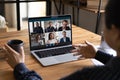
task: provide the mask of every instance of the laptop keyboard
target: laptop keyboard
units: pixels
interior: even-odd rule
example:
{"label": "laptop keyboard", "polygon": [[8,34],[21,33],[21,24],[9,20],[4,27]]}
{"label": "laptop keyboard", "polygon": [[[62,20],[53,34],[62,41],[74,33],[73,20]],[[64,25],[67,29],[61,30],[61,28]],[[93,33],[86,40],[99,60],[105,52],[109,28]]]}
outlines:
{"label": "laptop keyboard", "polygon": [[54,49],[42,51],[36,51],[35,53],[38,57],[42,58],[52,56],[60,55],[70,53],[70,49],[71,50],[75,48],[71,46],[70,47],[66,47],[62,48]]}

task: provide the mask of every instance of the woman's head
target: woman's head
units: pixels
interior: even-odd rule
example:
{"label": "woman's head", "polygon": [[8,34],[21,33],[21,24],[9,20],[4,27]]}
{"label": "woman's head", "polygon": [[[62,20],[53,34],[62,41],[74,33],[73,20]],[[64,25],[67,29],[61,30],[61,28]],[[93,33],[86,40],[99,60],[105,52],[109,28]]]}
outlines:
{"label": "woman's head", "polygon": [[39,34],[37,34],[36,37],[36,41],[39,41],[41,39],[41,35]]}
{"label": "woman's head", "polygon": [[120,0],[109,0],[107,6],[106,4],[105,13],[105,18],[106,26],[104,30],[104,37],[109,46],[116,50],[118,50],[119,47],[120,49],[120,9],[119,11],[120,7]]}
{"label": "woman's head", "polygon": [[120,0],[109,0],[107,6],[106,4],[105,12],[105,16],[106,26],[109,30],[112,26],[113,25],[117,26],[115,27],[119,29],[120,29],[120,5],[119,7],[120,3]]}
{"label": "woman's head", "polygon": [[54,39],[54,33],[49,33],[49,40]]}

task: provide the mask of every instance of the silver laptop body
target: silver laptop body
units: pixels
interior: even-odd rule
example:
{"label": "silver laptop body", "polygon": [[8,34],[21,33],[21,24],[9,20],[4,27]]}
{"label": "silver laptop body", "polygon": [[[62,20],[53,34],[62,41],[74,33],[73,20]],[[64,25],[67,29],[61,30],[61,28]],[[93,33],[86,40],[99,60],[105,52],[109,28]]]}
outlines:
{"label": "silver laptop body", "polygon": [[73,56],[73,54],[69,51],[73,49],[72,44],[72,30],[71,19],[71,15],[63,15],[61,16],[52,16],[42,17],[38,17],[28,18],[28,28],[29,34],[30,50],[31,54],[44,66],[47,66],[61,63],[77,60],[77,56]]}

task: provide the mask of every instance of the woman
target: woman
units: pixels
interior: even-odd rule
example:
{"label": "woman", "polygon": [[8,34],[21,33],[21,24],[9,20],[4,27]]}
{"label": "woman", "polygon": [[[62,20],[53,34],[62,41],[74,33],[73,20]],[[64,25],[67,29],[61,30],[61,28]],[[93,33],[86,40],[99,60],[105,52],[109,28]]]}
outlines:
{"label": "woman", "polygon": [[58,41],[59,40],[55,39],[55,37],[54,33],[49,33],[48,38],[47,44],[52,45],[58,44]]}
{"label": "woman", "polygon": [[40,34],[37,34],[36,37],[36,42],[40,45],[44,45],[44,41]]}
{"label": "woman", "polygon": [[42,33],[41,35],[39,34],[35,34],[33,35],[32,36],[33,40],[31,42],[32,47],[33,46],[37,46],[35,47],[39,46],[44,45],[44,38],[41,37]]}
{"label": "woman", "polygon": [[[85,45],[74,45],[74,47],[78,47],[75,49],[71,51],[77,53],[74,55],[78,55],[81,54],[85,57],[88,58],[92,58],[94,57],[99,60],[105,64],[104,66],[97,66],[93,67],[85,68],[81,70],[79,70],[72,74],[66,77],[61,79],[62,80],[120,80],[120,10],[120,0],[109,0],[105,10],[106,12],[105,11],[106,26],[104,30],[104,37],[109,46],[115,50],[116,50],[117,54],[117,57],[114,57],[104,53],[100,51],[96,51],[96,48],[95,50],[94,45],[88,42],[85,42]],[[7,62],[16,70],[20,70],[15,72],[19,73],[19,71],[22,72],[26,71],[25,73],[18,76],[19,75],[15,75],[16,79],[19,80],[32,80],[36,79],[37,80],[41,80],[41,79],[34,71],[34,77],[33,75],[29,75],[30,73],[30,71],[25,67],[24,63],[24,55],[22,52],[20,55],[16,55],[15,53],[17,53],[13,50],[7,45],[5,46],[8,52],[8,55],[14,54],[13,58],[13,59],[8,59],[10,58],[12,57],[6,57],[8,58]],[[18,64],[19,65],[22,63],[24,65],[18,68]],[[35,78],[30,78],[31,76]],[[17,57],[15,60],[14,57]],[[10,61],[12,62],[9,62]]]}
{"label": "woman", "polygon": [[86,41],[84,45],[80,44],[82,45],[74,45],[74,47],[78,47],[76,49],[71,52],[75,52],[75,56],[76,55],[82,54],[85,58],[95,58],[105,64],[104,66],[97,66],[89,68],[86,68],[82,70],[76,72],[62,79],[63,80],[120,80],[120,10],[119,12],[120,8],[120,0],[109,0],[107,5],[105,9],[105,15],[106,27],[104,29],[104,38],[108,45],[115,50],[116,50],[117,54],[117,57],[114,57],[104,53],[100,51],[97,51],[94,47],[94,45]]}

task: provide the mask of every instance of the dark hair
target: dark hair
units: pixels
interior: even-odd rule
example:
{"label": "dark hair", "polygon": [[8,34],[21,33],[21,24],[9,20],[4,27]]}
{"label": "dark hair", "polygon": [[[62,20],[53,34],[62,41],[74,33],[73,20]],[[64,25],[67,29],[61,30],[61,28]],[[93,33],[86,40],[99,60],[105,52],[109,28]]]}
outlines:
{"label": "dark hair", "polygon": [[36,22],[36,27],[41,27],[41,22]]}
{"label": "dark hair", "polygon": [[61,21],[64,22],[68,23],[68,21],[66,20]]}
{"label": "dark hair", "polygon": [[106,6],[105,11],[105,17],[106,27],[109,29],[111,29],[111,26],[114,25],[116,26],[116,28],[120,29],[120,0],[109,0]]}
{"label": "dark hair", "polygon": [[54,33],[49,33],[49,37],[48,35],[49,40],[52,39],[50,38],[51,34],[52,34]]}
{"label": "dark hair", "polygon": [[39,37],[39,35],[41,39],[41,35],[39,34],[37,34],[35,38],[37,41]]}
{"label": "dark hair", "polygon": [[49,21],[49,24],[53,22]]}
{"label": "dark hair", "polygon": [[64,33],[66,33],[66,31],[61,32]]}
{"label": "dark hair", "polygon": [[37,22],[35,23],[39,25],[39,22]]}

